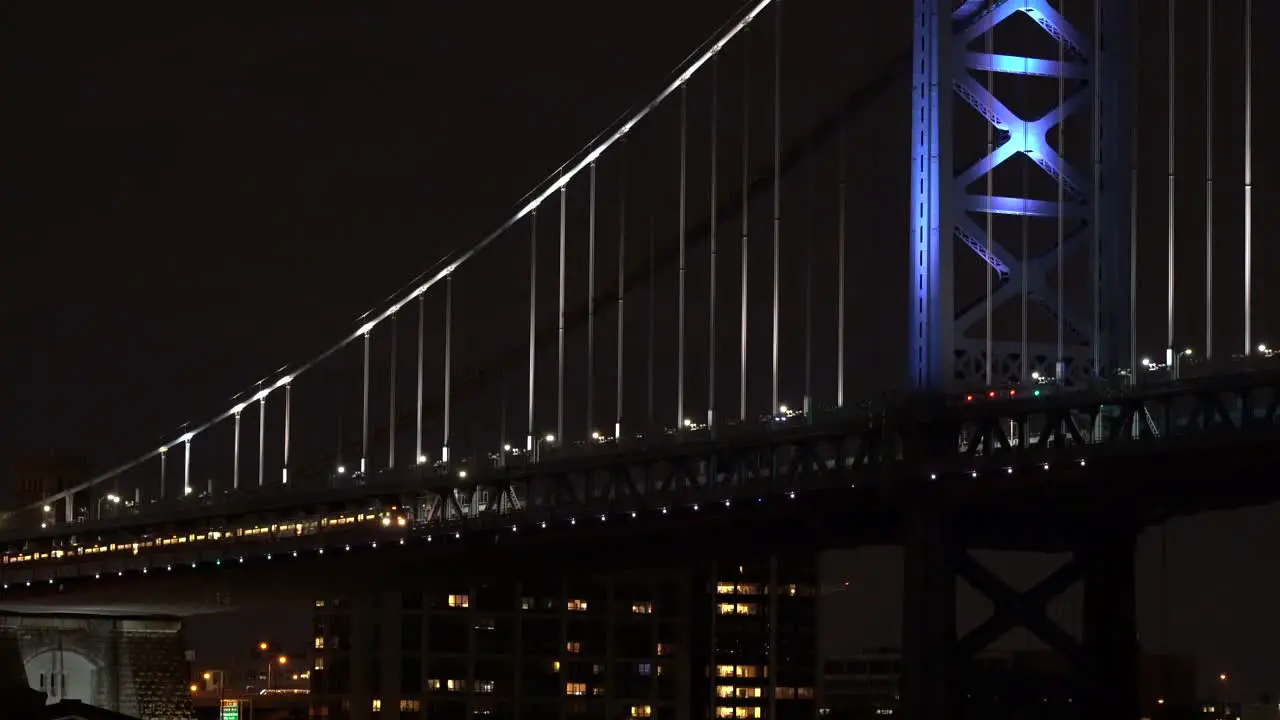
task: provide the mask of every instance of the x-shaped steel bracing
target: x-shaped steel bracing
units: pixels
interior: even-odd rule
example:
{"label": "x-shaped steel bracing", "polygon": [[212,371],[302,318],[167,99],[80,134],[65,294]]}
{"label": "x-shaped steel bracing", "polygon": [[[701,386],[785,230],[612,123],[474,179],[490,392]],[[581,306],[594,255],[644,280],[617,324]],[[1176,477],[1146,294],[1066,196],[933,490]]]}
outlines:
{"label": "x-shaped steel bracing", "polygon": [[[955,313],[955,332],[958,339],[984,318],[987,302],[996,308],[1020,296],[1024,274],[1029,298],[1055,320],[1061,318],[1066,332],[1079,344],[1088,345],[1094,341],[1088,322],[1066,308],[1058,307],[1057,293],[1050,290],[1048,276],[1058,265],[1058,247],[1022,261],[978,226],[965,212],[1081,219],[1091,201],[1092,184],[1049,144],[1048,135],[1059,123],[1085,106],[1093,96],[1090,87],[1079,88],[1065,97],[1064,102],[1033,121],[1019,117],[970,74],[971,70],[1030,76],[1088,79],[1092,71],[1088,60],[1093,57],[1092,45],[1045,0],[1004,0],[975,11],[970,3],[955,14],[958,21],[964,13],[971,16],[956,34],[954,46],[962,56],[964,71],[953,78],[954,92],[991,123],[1003,139],[994,150],[954,176],[954,193],[965,201],[962,209],[954,214],[954,234],[992,268],[1000,280],[989,299],[985,296]],[[1017,12],[1024,12],[1080,61],[1069,62],[968,51],[968,46]],[[1062,182],[1066,201],[1062,203],[1026,198],[967,194],[967,188],[1019,153],[1024,154],[1056,182]],[[1088,228],[1084,225],[1063,238],[1063,261],[1083,248]]]}

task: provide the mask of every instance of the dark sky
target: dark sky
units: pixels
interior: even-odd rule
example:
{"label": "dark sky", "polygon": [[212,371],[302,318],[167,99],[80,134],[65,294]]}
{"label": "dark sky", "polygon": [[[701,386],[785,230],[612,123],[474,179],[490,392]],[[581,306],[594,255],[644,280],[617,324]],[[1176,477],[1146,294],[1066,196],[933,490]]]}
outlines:
{"label": "dark sky", "polygon": [[[300,361],[355,329],[356,318],[449,253],[494,229],[525,192],[628,108],[653,95],[676,64],[735,10],[739,0],[655,0],[640,5],[559,0],[547,3],[392,3],[368,10],[256,5],[251,11],[90,4],[73,10],[32,4],[3,11],[8,37],[0,46],[7,126],[1,207],[4,254],[0,269],[0,440],[0,456],[53,452],[84,453],[100,468],[128,459],[229,405],[232,396],[284,365]],[[1143,637],[1149,646],[1197,654],[1208,676],[1230,671],[1241,689],[1280,689],[1271,658],[1280,636],[1273,614],[1280,592],[1260,556],[1280,539],[1273,509],[1181,521],[1167,529],[1168,571],[1160,572],[1158,542],[1146,537],[1141,556]],[[864,392],[898,382],[906,218],[906,85],[900,82],[847,130],[851,212],[853,386]],[[909,44],[908,3],[793,1],[787,5],[786,136],[790,138]],[[1202,342],[1203,130],[1202,7],[1184,9],[1179,112],[1180,286],[1187,289],[1178,334]],[[1240,155],[1239,9],[1231,2],[1220,17],[1218,212],[1223,245],[1219,344],[1239,346],[1238,279]],[[525,247],[510,240],[486,260],[496,279],[459,280],[458,366],[468,368],[524,338]],[[851,581],[851,591],[831,595],[831,652],[895,643],[900,581],[895,552],[867,550],[830,558],[831,577]],[[1164,247],[1164,17],[1148,17],[1141,41],[1150,51],[1140,73],[1143,249]],[[633,153],[630,231],[641,238],[650,215],[662,243],[673,234],[677,124],[670,106]],[[831,236],[837,155],[828,145],[791,181],[784,210],[788,231]],[[298,422],[315,452],[332,447],[338,417],[355,428],[349,401],[299,386]],[[1274,237],[1266,114],[1275,104],[1273,79],[1258,79],[1257,237]],[[706,216],[707,82],[690,89],[693,168],[690,218]],[[753,58],[753,166],[768,160],[769,31],[760,30]],[[1141,257],[1144,352],[1162,348],[1163,251]],[[275,615],[240,618],[234,638],[225,620],[192,622],[193,640],[226,654],[283,621]],[[1255,337],[1280,340],[1280,330],[1264,311],[1278,305],[1275,287],[1259,281]],[[799,399],[799,321],[787,328],[785,398]],[[739,112],[741,61],[729,53],[723,66],[725,117]],[[738,182],[736,120],[721,119],[726,186]],[[602,217],[616,214],[618,169],[602,160]],[[831,322],[831,277],[815,284],[815,322]],[[538,271],[554,277],[553,213],[548,213]],[[817,394],[832,394],[832,363],[819,358],[814,371]],[[496,402],[466,411],[462,434],[479,437],[473,418],[493,416]],[[785,303],[789,319],[803,306],[803,283],[795,283]],[[356,392],[359,358],[345,357],[341,377]],[[522,387],[506,389],[513,418],[523,418]],[[752,380],[753,404],[769,404],[762,374]],[[629,406],[643,403],[643,383],[628,381]],[[1259,248],[1258,268],[1275,267],[1276,250]],[[789,245],[783,261],[801,272],[799,245]],[[690,367],[702,372],[705,350],[691,350]],[[578,213],[586,197],[579,181],[570,193]],[[764,237],[769,218],[753,216],[753,233]],[[1262,3],[1258,28],[1279,10]],[[1257,67],[1267,68],[1275,49],[1263,47]],[[767,334],[765,317],[756,313],[752,333]],[[602,249],[602,267],[611,268],[615,250]],[[581,212],[572,241],[582,248]]]}

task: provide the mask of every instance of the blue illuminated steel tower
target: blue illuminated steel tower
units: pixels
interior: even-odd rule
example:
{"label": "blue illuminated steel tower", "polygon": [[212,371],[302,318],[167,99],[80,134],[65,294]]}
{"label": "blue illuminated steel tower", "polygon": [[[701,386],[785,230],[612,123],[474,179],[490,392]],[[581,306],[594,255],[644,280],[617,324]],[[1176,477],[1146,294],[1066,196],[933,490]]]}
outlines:
{"label": "blue illuminated steel tower", "polygon": [[[948,390],[1028,381],[1034,373],[1072,383],[1130,366],[1132,356],[1131,199],[1133,0],[1065,0],[997,0],[915,0],[912,114],[910,347],[909,386],[921,390]],[[971,252],[992,269],[990,281],[973,302],[957,297],[957,255]],[[1013,303],[1032,309],[1056,341],[1030,337],[1026,322],[986,323]],[[987,177],[1019,153],[1034,162],[1043,176],[1028,184]],[[1033,217],[1040,242],[1028,243],[1025,232],[988,233],[988,215]],[[956,99],[972,108],[995,129],[986,139],[966,137],[953,114]],[[1038,110],[1025,110],[1027,91],[1006,90],[1039,77],[1057,80],[1051,100]],[[998,52],[1002,45],[1028,46],[1028,35],[1043,34],[1053,58],[1020,56]],[[1065,154],[1057,153],[1057,124],[1065,116],[1071,127]],[[1033,21],[1014,29],[1008,21],[1020,12]],[[993,75],[1004,100],[987,84]],[[1018,249],[1038,248],[1022,258]],[[1038,197],[1027,187],[1041,185]],[[1020,118],[1011,105],[1029,115]]]}

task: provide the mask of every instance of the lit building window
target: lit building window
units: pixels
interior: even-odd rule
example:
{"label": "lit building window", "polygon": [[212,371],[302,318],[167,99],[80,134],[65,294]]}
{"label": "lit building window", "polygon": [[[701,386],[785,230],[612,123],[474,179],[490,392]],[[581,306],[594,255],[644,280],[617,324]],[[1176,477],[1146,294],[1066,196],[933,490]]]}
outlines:
{"label": "lit building window", "polygon": [[718,613],[722,615],[748,615],[753,616],[758,614],[758,605],[754,603],[718,603]]}
{"label": "lit building window", "polygon": [[638,663],[637,668],[637,673],[644,676],[648,676],[652,674],[652,665],[649,663]]}
{"label": "lit building window", "polygon": [[489,694],[494,692],[495,684],[493,680],[477,680],[474,688],[476,693]]}
{"label": "lit building window", "polygon": [[522,610],[529,610],[533,608],[534,604],[534,599],[531,597],[522,597],[521,600],[521,606]]}
{"label": "lit building window", "polygon": [[632,705],[630,711],[630,716],[634,718],[649,718],[652,714],[652,709],[650,705]]}
{"label": "lit building window", "polygon": [[734,708],[721,706],[716,708],[715,713],[715,718],[732,718],[733,714]]}
{"label": "lit building window", "polygon": [[593,664],[592,671],[593,675],[600,675],[603,671],[603,665],[599,664]]}
{"label": "lit building window", "polygon": [[428,679],[427,685],[430,690],[439,690],[441,687],[441,681],[438,679]]}
{"label": "lit building window", "polygon": [[581,696],[586,694],[586,683],[568,682],[565,687],[565,694],[572,696]]}
{"label": "lit building window", "polygon": [[399,702],[399,708],[401,712],[417,712],[421,710],[421,701],[417,699],[401,699]]}
{"label": "lit building window", "polygon": [[447,599],[449,607],[456,607],[465,608],[469,607],[469,596],[465,594],[450,594]]}
{"label": "lit building window", "polygon": [[591,694],[594,696],[603,696],[605,693],[605,687],[593,687]]}
{"label": "lit building window", "polygon": [[372,712],[380,712],[382,708],[382,700],[379,698],[372,698]]}
{"label": "lit building window", "polygon": [[755,678],[760,676],[760,666],[749,666],[739,665],[734,667],[734,676],[741,678]]}
{"label": "lit building window", "polygon": [[570,599],[567,603],[567,608],[569,611],[584,612],[588,609],[588,605],[587,601],[580,599]]}
{"label": "lit building window", "polygon": [[571,654],[577,654],[581,653],[581,641],[568,641],[566,644],[566,651]]}
{"label": "lit building window", "polygon": [[762,594],[762,587],[758,584],[750,583],[752,584],[739,584],[737,587],[738,594],[757,595]]}
{"label": "lit building window", "polygon": [[734,677],[734,665],[717,665],[716,672],[717,677]]}
{"label": "lit building window", "polygon": [[737,590],[736,584],[721,582],[717,584],[716,590],[717,594],[735,594]]}
{"label": "lit building window", "polygon": [[734,686],[728,685],[720,685],[716,687],[716,696],[720,698],[729,698],[734,696]]}
{"label": "lit building window", "polygon": [[738,720],[744,720],[760,718],[762,717],[762,709],[759,707],[738,707],[734,709],[734,717]]}
{"label": "lit building window", "polygon": [[653,610],[653,606],[651,602],[634,602],[632,606],[632,612],[636,614],[652,614]]}
{"label": "lit building window", "polygon": [[317,599],[319,600],[315,600],[315,607],[320,608],[324,608],[325,606],[325,600],[321,599]]}
{"label": "lit building window", "polygon": [[666,643],[658,643],[656,647],[656,654],[660,656],[666,655],[672,653],[674,649],[673,645]]}
{"label": "lit building window", "polygon": [[743,699],[758,698],[762,696],[762,689],[758,687],[736,687],[734,695],[736,698]]}
{"label": "lit building window", "polygon": [[445,681],[445,689],[452,691],[464,691],[466,688],[466,679],[449,679]]}
{"label": "lit building window", "polygon": [[780,699],[793,699],[795,696],[795,688],[789,687],[778,687],[776,690],[776,697]]}
{"label": "lit building window", "polygon": [[561,664],[559,660],[553,660],[552,663],[552,668],[554,672],[559,672],[561,668]]}
{"label": "lit building window", "polygon": [[658,663],[656,667],[656,672],[658,676],[665,676],[665,667],[662,663]]}
{"label": "lit building window", "polygon": [[810,687],[801,687],[796,689],[797,697],[801,699],[812,699],[814,696],[814,690]]}
{"label": "lit building window", "polygon": [[325,638],[322,636],[318,636],[314,638],[314,643],[315,649],[325,649]]}
{"label": "lit building window", "polygon": [[324,657],[315,657],[314,662],[313,669],[318,670],[324,670]]}

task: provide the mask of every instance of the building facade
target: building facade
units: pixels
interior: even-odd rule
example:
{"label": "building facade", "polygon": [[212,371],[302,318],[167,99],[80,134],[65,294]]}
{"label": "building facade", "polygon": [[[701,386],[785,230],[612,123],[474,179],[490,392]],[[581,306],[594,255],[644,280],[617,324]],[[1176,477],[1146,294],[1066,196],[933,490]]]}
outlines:
{"label": "building facade", "polygon": [[[1073,699],[1078,693],[1068,664],[1059,654],[1047,650],[989,651],[970,662],[960,680],[965,718],[996,720],[1034,717],[1040,720],[1078,718],[1078,705]],[[823,661],[823,693],[820,713],[828,720],[866,720],[899,714],[900,704],[901,653],[895,649],[884,648],[845,658],[831,658]],[[1192,659],[1178,656],[1142,654],[1139,667],[1139,696],[1143,717],[1155,719],[1181,717],[1198,709],[1195,686],[1196,666]]]}
{"label": "building facade", "polygon": [[705,718],[816,718],[816,555],[792,557],[778,555],[725,560],[670,570],[649,570],[580,577],[530,577],[518,581],[322,599],[315,601],[311,692],[311,717],[339,720],[462,720],[480,716],[497,720],[568,720],[572,718],[653,718],[657,720],[701,720]]}

